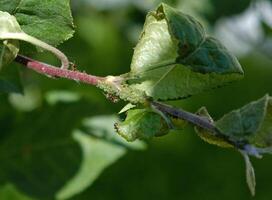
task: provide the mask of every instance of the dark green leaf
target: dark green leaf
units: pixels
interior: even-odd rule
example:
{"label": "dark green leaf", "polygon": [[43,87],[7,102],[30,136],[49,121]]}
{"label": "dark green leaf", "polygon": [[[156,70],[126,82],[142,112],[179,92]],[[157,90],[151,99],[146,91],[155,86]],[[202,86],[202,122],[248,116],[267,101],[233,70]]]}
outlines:
{"label": "dark green leaf", "polygon": [[[224,136],[234,142],[243,142],[250,145],[248,151],[248,153],[259,157],[259,153],[270,153],[271,151],[270,147],[272,146],[272,99],[267,94],[264,97],[256,101],[254,101],[246,105],[239,109],[230,112],[222,117],[222,118],[215,122],[211,119],[206,109],[201,108],[198,115],[205,117],[211,121],[220,132]],[[206,130],[196,127],[196,130],[200,137],[209,143],[218,145],[224,147],[229,147],[234,146],[225,139],[218,137]],[[262,147],[256,149],[255,147]]]}
{"label": "dark green leaf", "polygon": [[140,40],[135,49],[131,67],[131,72],[127,75],[129,79],[128,82],[132,88],[145,91],[147,95],[156,99],[166,100],[169,99],[183,98],[203,91],[209,89],[224,85],[229,82],[242,78],[243,71],[238,61],[220,42],[213,38],[205,35],[203,27],[193,18],[170,7],[165,4],[161,4],[156,10],[148,14]]}
{"label": "dark green leaf", "polygon": [[215,123],[219,130],[224,134],[236,140],[247,140],[250,144],[261,147],[268,147],[272,145],[272,102],[271,98],[267,95],[262,98],[256,101],[250,103],[241,108],[242,109],[235,110],[225,115],[219,120]]}
{"label": "dark green leaf", "polygon": [[5,0],[0,2],[0,10],[9,12],[12,15],[14,15],[21,26],[22,30],[28,34],[48,43],[55,46],[68,39],[72,36],[73,32],[73,25],[70,7],[70,0],[53,0],[49,1],[39,0]]}

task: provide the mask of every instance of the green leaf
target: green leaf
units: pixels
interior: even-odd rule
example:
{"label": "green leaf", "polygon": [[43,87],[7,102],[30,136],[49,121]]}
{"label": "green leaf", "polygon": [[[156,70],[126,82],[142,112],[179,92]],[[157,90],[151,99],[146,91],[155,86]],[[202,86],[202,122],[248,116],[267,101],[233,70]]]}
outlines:
{"label": "green leaf", "polygon": [[248,141],[249,144],[260,147],[270,147],[272,144],[272,99],[266,94],[264,97],[256,101],[254,101],[237,110],[235,110],[225,115],[219,120],[215,124],[218,129],[225,135],[235,140],[243,140]]}
{"label": "green leaf", "polygon": [[[43,49],[47,50],[51,52],[57,57],[61,60],[62,64],[61,68],[68,69],[69,65],[69,62],[66,56],[59,50],[45,42],[42,41],[38,39],[37,38],[27,34],[22,30],[15,17],[11,15],[7,12],[0,11],[1,28],[0,29],[0,40],[20,40],[25,41]],[[18,50],[19,49],[11,45],[8,45],[11,51],[12,49],[13,51],[13,57],[15,58],[17,54]]]}
{"label": "green leaf", "polygon": [[137,106],[130,103],[129,103],[121,109],[118,114],[124,113],[125,112]]}
{"label": "green leaf", "polygon": [[3,66],[7,65],[14,60],[14,59],[17,55],[19,51],[19,45],[17,41],[4,41],[3,44],[0,44],[0,72],[3,67]]}
{"label": "green leaf", "polygon": [[[227,148],[232,147],[234,146],[227,141],[226,141],[222,138],[216,136],[212,134],[208,131],[202,128],[195,126],[195,130],[199,137],[206,142],[210,144],[217,145],[217,146]],[[203,107],[198,110],[197,114],[205,119],[209,122],[213,124],[214,124],[214,122],[212,118],[209,114],[206,108],[204,107]]]}
{"label": "green leaf", "polygon": [[78,93],[66,90],[50,90],[52,91],[48,91],[45,95],[45,98],[47,102],[51,105],[55,105],[60,102],[67,103],[77,102],[81,97]]}
{"label": "green leaf", "polygon": [[134,109],[129,111],[128,110],[126,119],[123,122],[115,124],[115,127],[119,135],[120,135],[128,141],[133,141],[137,139],[149,139],[155,136],[159,136],[167,134],[169,130],[169,128],[167,124],[161,115],[157,113],[150,109]]}
{"label": "green leaf", "polygon": [[[82,120],[82,114],[87,109],[82,109],[82,102],[79,102],[77,107],[74,103],[68,106],[64,104],[59,104],[53,107],[45,106],[31,112],[20,114],[21,117],[10,117],[9,123],[12,125],[9,129],[1,129],[0,152],[0,159],[6,162],[1,162],[0,173],[0,184],[10,183],[27,195],[36,197],[40,199],[54,199],[56,196],[59,199],[65,199],[83,191],[94,182],[104,169],[116,161],[130,149],[135,150],[141,150],[145,148],[145,144],[142,142],[129,143],[117,135],[114,129],[114,122],[118,121],[116,117],[110,116],[101,116],[89,118]],[[83,123],[81,130],[74,130],[77,125]],[[34,124],[32,119],[36,119]],[[4,119],[0,117],[0,121]]]}
{"label": "green leaf", "polygon": [[11,184],[7,184],[1,187],[0,188],[0,199],[5,200],[35,200],[32,198],[30,198],[21,193]]}
{"label": "green leaf", "polygon": [[57,199],[66,199],[72,196],[81,192],[91,185],[102,172],[105,168],[109,166],[126,153],[126,148],[118,146],[114,144],[95,138],[91,137],[91,136],[76,130],[73,134],[74,139],[79,143],[83,152],[83,160],[80,168],[76,175],[72,179],[68,181],[65,185],[56,195]]}
{"label": "green leaf", "polygon": [[146,148],[146,146],[144,142],[140,141],[128,142],[122,138],[117,134],[116,133],[114,129],[115,123],[119,123],[120,121],[117,116],[97,116],[83,120],[84,130],[86,132],[94,137],[101,138],[111,142],[119,145],[124,146],[129,149],[138,150],[142,150]]}
{"label": "green leaf", "polygon": [[255,194],[255,189],[256,185],[255,174],[254,169],[247,153],[245,152],[241,152],[241,153],[243,156],[245,161],[246,169],[246,180],[247,184],[252,196],[256,195]]}
{"label": "green leaf", "polygon": [[[0,71],[3,66],[8,64],[16,57],[18,52],[19,52],[19,43],[16,41],[9,41],[5,40],[1,45],[0,43]],[[0,25],[1,23],[0,30],[0,36],[8,32],[15,33],[21,32],[20,26],[19,25],[14,17],[5,12],[1,12],[0,10]]]}
{"label": "green leaf", "polygon": [[[249,148],[244,150],[251,155],[260,156],[259,154],[267,153],[271,153],[272,141],[272,98],[266,94],[264,97],[256,101],[254,101],[246,105],[239,109],[230,112],[226,114],[221,118],[218,121],[214,122],[210,116],[205,108],[201,108],[198,112],[199,115],[204,117],[212,123],[219,131],[222,135],[234,142],[248,144]],[[218,137],[206,130],[196,127],[195,129],[199,136],[207,142],[209,143],[218,145],[222,147],[232,147],[233,145],[229,143],[226,139]]]}
{"label": "green leaf", "polygon": [[201,92],[205,90],[218,87],[243,77],[243,71],[237,59],[217,40],[206,35],[201,24],[191,17],[176,10],[170,7],[165,4],[161,4],[155,11],[150,12],[147,16],[143,32],[135,49],[131,66],[131,72],[126,75],[129,80],[127,81],[131,88],[137,89],[146,92],[147,96],[162,100],[182,98]]}
{"label": "green leaf", "polygon": [[0,94],[3,93],[12,93],[10,92],[17,93],[22,93],[23,91],[22,85],[20,77],[19,70],[16,65],[14,66],[8,66],[3,68],[0,73]]}
{"label": "green leaf", "polygon": [[53,0],[49,1],[39,0],[0,0],[0,10],[8,12],[12,15],[14,15],[21,26],[22,30],[28,34],[54,46],[56,46],[66,40],[70,38],[73,34],[73,25],[70,7],[70,0]]}
{"label": "green leaf", "polygon": [[[35,112],[30,112],[19,119],[14,119],[9,123],[17,125],[7,132],[7,130],[2,133],[6,135],[2,141],[1,139],[0,152],[0,160],[4,160],[6,162],[1,162],[0,175],[0,180],[3,180],[14,185],[21,191],[30,196],[46,199],[53,199],[56,193],[69,179],[73,177],[76,173],[81,163],[82,157],[81,150],[78,144],[71,136],[71,131],[74,127],[73,118],[68,114],[72,111],[66,111],[60,106],[57,108],[42,108]],[[34,124],[33,119],[37,119]],[[40,112],[44,113],[41,116]],[[53,122],[52,126],[49,125]]]}
{"label": "green leaf", "polygon": [[20,26],[17,21],[15,17],[11,15],[7,12],[3,12],[1,9],[0,14],[0,20],[1,24],[0,31],[0,36],[7,33],[21,33],[22,31]]}
{"label": "green leaf", "polygon": [[94,182],[104,169],[118,160],[122,156],[127,152],[127,149],[143,150],[145,147],[144,143],[138,141],[131,143],[127,142],[121,138],[115,133],[114,126],[114,122],[118,121],[118,118],[114,116],[98,116],[89,118],[83,120],[84,131],[76,130],[73,134],[74,139],[80,144],[83,154],[83,160],[79,170],[75,176],[65,184],[65,185],[56,195],[57,199],[64,199],[69,198],[74,195],[84,190]]}

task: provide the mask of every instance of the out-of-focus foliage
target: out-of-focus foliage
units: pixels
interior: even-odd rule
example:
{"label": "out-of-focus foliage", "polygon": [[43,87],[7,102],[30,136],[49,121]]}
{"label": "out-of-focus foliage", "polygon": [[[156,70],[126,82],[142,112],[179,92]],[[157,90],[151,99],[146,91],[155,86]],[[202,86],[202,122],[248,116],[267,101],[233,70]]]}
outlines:
{"label": "out-of-focus foliage", "polygon": [[[34,195],[33,199],[51,199],[60,191],[65,191],[64,185],[72,187],[68,180],[74,180],[81,176],[77,174],[78,169],[85,170],[82,164],[84,155],[80,146],[73,137],[74,129],[80,129],[82,134],[93,141],[96,136],[92,135],[82,125],[83,120],[96,115],[117,113],[124,106],[122,102],[117,104],[107,101],[104,95],[94,88],[81,84],[60,79],[54,80],[43,77],[20,67],[24,87],[36,90],[33,96],[40,100],[30,109],[21,109],[11,96],[4,94],[0,94],[0,144],[1,148],[0,177],[1,188],[0,193],[0,199],[6,195],[12,195],[14,200],[24,200],[32,197],[25,197],[26,193]],[[121,159],[103,172],[95,182],[83,192],[72,197],[73,200],[98,199],[132,199],[207,199],[211,200],[250,199],[244,180],[244,169],[239,156],[234,152],[221,150],[214,146],[206,145],[194,135],[192,129],[188,128],[181,134],[174,131],[166,137],[153,139],[145,152],[130,151]],[[63,51],[69,56],[70,60],[76,62],[80,70],[100,75],[119,74],[128,71],[135,43],[143,24],[147,9],[153,9],[159,1],[125,1],[119,4],[114,0],[109,0],[104,4],[109,8],[102,8],[100,4],[104,1],[78,0],[72,0],[76,30],[75,37],[60,46]],[[256,39],[256,43],[244,42],[250,46],[240,59],[245,71],[245,78],[226,87],[197,95],[187,100],[182,100],[174,104],[193,112],[202,106],[206,106],[215,120],[224,114],[262,96],[266,93],[272,94],[271,76],[272,72],[272,63],[269,44],[259,52],[259,48],[263,43]],[[233,15],[240,16],[249,9],[254,9],[253,3],[261,1],[252,1],[251,5],[227,0],[217,1],[209,1],[205,0],[207,7],[189,6],[193,1],[178,0],[174,1],[164,1],[175,6],[182,5],[196,16],[200,16],[206,22],[211,34],[216,34],[218,25],[226,19],[234,26]],[[262,160],[252,160],[258,173],[256,178],[258,182],[256,200],[268,199],[272,196],[271,187],[271,172],[272,158],[268,156]],[[16,92],[20,91],[20,76],[3,76],[10,71],[17,70],[17,65],[11,64],[2,69],[0,76],[0,82],[15,80],[18,85],[6,85],[1,91],[10,86]],[[55,64],[57,62],[48,54],[36,54],[36,58]],[[235,26],[232,30],[241,30],[248,24],[254,27],[254,20],[239,24],[239,29]],[[266,30],[262,36],[265,42],[272,39]],[[115,155],[108,160],[120,157],[121,152],[109,151]],[[92,176],[88,175],[82,184],[91,183]],[[222,42],[227,44],[234,40],[220,37]],[[257,26],[257,31],[252,33],[255,38],[263,28]],[[28,105],[28,98],[21,98],[22,105]],[[245,34],[238,35],[236,41],[243,41]],[[123,148],[124,145],[117,142],[117,147]],[[194,4],[203,4],[203,0],[199,0]],[[271,24],[266,20],[267,27],[271,29]],[[17,170],[19,165],[23,167],[23,171]],[[106,151],[100,154],[105,158]],[[74,194],[78,192],[75,186]],[[110,145],[116,144],[110,141]],[[104,126],[109,125],[108,121]],[[43,147],[48,144],[48,148]],[[10,179],[10,183],[5,182]]]}

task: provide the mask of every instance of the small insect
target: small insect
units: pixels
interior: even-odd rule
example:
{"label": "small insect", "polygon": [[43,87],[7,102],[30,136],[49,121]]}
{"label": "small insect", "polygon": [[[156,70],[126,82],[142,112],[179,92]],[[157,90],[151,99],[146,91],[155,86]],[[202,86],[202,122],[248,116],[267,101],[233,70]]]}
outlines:
{"label": "small insect", "polygon": [[71,62],[69,63],[70,65],[71,70],[76,71],[78,71],[77,66],[75,63]]}
{"label": "small insect", "polygon": [[107,97],[105,98],[109,99],[111,102],[116,103],[120,100],[117,96],[116,96],[112,94],[106,93],[103,94]]}

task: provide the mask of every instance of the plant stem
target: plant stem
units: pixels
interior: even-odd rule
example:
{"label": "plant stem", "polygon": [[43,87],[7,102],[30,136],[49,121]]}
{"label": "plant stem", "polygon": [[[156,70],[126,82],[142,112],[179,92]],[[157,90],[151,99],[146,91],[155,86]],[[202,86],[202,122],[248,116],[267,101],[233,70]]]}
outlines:
{"label": "plant stem", "polygon": [[179,108],[179,109],[173,107],[169,105],[168,105],[158,102],[155,101],[150,103],[162,112],[167,114],[173,117],[182,119],[188,121],[188,122],[198,126],[207,130],[216,135],[218,133],[218,129],[211,123],[207,120],[200,116],[183,110]]}
{"label": "plant stem", "polygon": [[164,104],[160,102],[159,102],[154,101],[150,103],[156,108],[162,112],[171,116],[177,118],[184,120],[198,127],[202,128],[206,130],[212,135],[223,139],[239,149],[243,149],[244,145],[244,142],[242,141],[240,142],[234,141],[230,138],[225,135],[222,134],[215,125],[206,119],[200,116],[193,113],[188,112],[181,109],[175,108],[169,105]]}
{"label": "plant stem", "polygon": [[41,74],[42,74],[53,77],[59,77],[73,80],[81,82],[92,85],[97,85],[99,81],[101,81],[105,79],[104,77],[101,77],[90,75],[86,73],[81,72],[72,70],[64,69],[53,66],[37,61],[22,55],[18,55],[15,59],[16,62],[21,64],[27,67],[28,68],[33,70]]}
{"label": "plant stem", "polygon": [[[73,80],[95,86],[101,81],[105,81],[107,77],[100,77],[76,71],[65,69],[60,68],[43,63],[32,59],[22,55],[18,55],[15,59],[15,61],[41,74],[46,75],[52,77],[60,77]],[[245,145],[243,141],[240,142],[234,141],[230,138],[224,135],[217,129],[213,123],[202,117],[198,115],[185,111],[181,109],[175,108],[169,105],[164,104],[160,102],[152,101],[150,105],[157,109],[161,112],[170,116],[184,120],[198,127],[205,129],[212,135],[223,139],[239,149],[243,149]]]}
{"label": "plant stem", "polygon": [[69,61],[65,54],[61,52],[61,51],[54,47],[36,38],[26,34],[23,32],[21,33],[9,33],[3,34],[1,35],[1,39],[12,39],[25,41],[30,43],[34,45],[42,48],[54,54],[61,62],[62,63],[61,68],[64,69],[68,69],[69,65]]}

